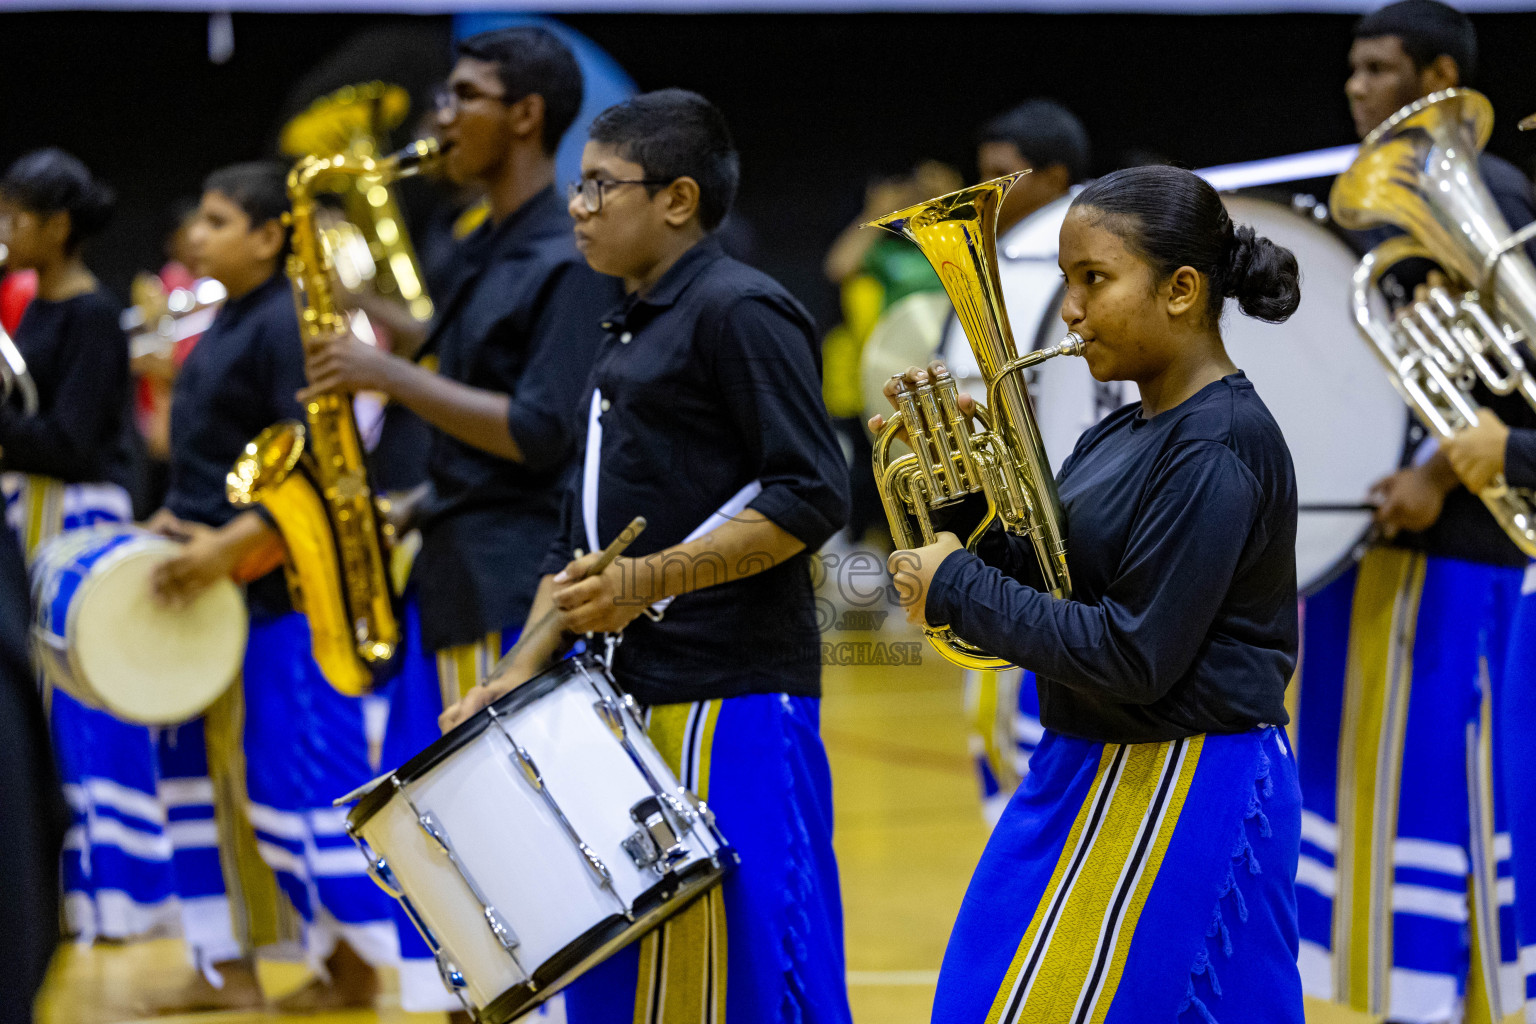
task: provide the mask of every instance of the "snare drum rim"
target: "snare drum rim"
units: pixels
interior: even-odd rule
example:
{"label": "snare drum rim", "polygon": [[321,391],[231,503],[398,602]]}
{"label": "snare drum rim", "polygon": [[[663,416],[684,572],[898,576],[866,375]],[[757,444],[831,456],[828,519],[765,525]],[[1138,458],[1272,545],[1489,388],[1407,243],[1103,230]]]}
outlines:
{"label": "snare drum rim", "polygon": [[[372,789],[361,797],[347,816],[348,829],[358,830],[395,796],[395,783],[408,784],[419,779],[433,768],[476,739],[490,727],[491,717],[482,710],[461,723],[384,778]],[[583,653],[561,661],[499,699],[490,706],[498,714],[511,714],[555,690],[584,668],[590,672],[599,672],[611,680],[600,660],[590,653]]]}
{"label": "snare drum rim", "polygon": [[[652,931],[667,919],[684,909],[724,879],[740,861],[732,847],[722,847],[715,858],[696,861],[677,872],[671,872],[636,897],[632,909],[635,921],[615,913],[597,923],[535,968],[529,981],[505,990],[479,1011],[479,1019],[485,1024],[508,1024],[536,1007],[586,972],[567,978],[563,977],[616,940],[625,939],[608,952],[610,957]],[[687,888],[695,890],[673,906],[673,894]],[[588,965],[588,971],[602,961]]]}

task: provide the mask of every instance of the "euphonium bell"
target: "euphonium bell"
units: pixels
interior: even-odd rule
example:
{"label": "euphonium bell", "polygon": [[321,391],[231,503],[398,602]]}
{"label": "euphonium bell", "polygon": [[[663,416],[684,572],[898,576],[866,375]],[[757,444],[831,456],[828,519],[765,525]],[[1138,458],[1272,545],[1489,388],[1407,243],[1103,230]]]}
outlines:
{"label": "euphonium bell", "polygon": [[[1337,178],[1328,201],[1335,220],[1350,230],[1389,224],[1408,233],[1385,241],[1361,260],[1352,279],[1352,308],[1357,327],[1385,364],[1392,382],[1423,424],[1442,440],[1478,422],[1479,414],[1470,392],[1479,380],[1497,396],[1518,392],[1536,409],[1536,383],[1517,345],[1536,339],[1536,270],[1522,247],[1536,226],[1512,233],[1476,169],[1478,156],[1492,130],[1493,112],[1488,99],[1473,89],[1452,89],[1430,95],[1398,111],[1366,137],[1352,166]],[[1433,260],[1456,283],[1457,292],[1437,287],[1396,315],[1381,308],[1377,287],[1382,276],[1402,260],[1417,257]],[[1506,533],[1527,555],[1536,556],[1536,516],[1530,492],[1510,489],[1501,476],[1479,495]]]}
{"label": "euphonium bell", "polygon": [[[935,542],[931,510],[955,505],[969,498],[985,502],[985,513],[966,539],[971,550],[994,520],[1009,532],[1031,540],[1047,590],[1059,599],[1071,596],[1059,498],[1023,374],[1031,366],[1060,355],[1082,355],[1083,341],[1073,333],[1056,347],[1018,356],[1004,304],[996,254],[996,220],[1005,194],[1025,172],[1019,172],[927,201],[864,225],[884,228],[913,241],[935,269],[974,351],[987,388],[987,404],[977,403],[974,416],[981,429],[973,431],[972,418],[961,412],[955,382],[942,373],[929,383],[910,389],[898,378],[897,410],[876,440],[873,458],[876,481],[897,548],[906,549]],[[929,640],[942,655],[963,667],[982,669],[1007,668],[1010,663],[964,640],[948,625],[924,627]],[[903,431],[913,451],[892,460],[889,449]]]}

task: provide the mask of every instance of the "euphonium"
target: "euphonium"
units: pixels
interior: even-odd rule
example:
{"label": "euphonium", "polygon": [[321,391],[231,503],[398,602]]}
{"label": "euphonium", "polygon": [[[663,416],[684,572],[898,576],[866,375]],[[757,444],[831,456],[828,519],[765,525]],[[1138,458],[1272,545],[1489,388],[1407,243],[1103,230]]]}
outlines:
{"label": "euphonium", "polygon": [[[907,549],[935,540],[930,510],[955,504],[973,494],[985,497],[986,513],[966,541],[971,550],[994,519],[1010,533],[1028,537],[1035,551],[1046,589],[1058,598],[1070,597],[1071,585],[1063,537],[1060,501],[1023,374],[1026,369],[1058,355],[1082,355],[1083,341],[1074,333],[1054,348],[1018,355],[1003,300],[996,251],[996,220],[1006,192],[1025,172],[1016,173],[927,201],[864,225],[885,228],[915,243],[937,272],[973,350],[987,387],[987,405],[977,403],[974,416],[981,428],[973,433],[971,419],[960,411],[956,384],[945,373],[916,388],[908,388],[897,375],[897,410],[876,440],[873,458],[876,481],[897,548]],[[992,669],[1007,667],[1009,663],[961,639],[949,625],[924,627],[930,642],[948,659],[967,668]],[[891,445],[904,429],[912,452],[890,460]]]}
{"label": "euphonium", "polygon": [[[1398,111],[1365,139],[1353,164],[1335,181],[1329,200],[1333,217],[1345,228],[1360,229],[1386,224],[1407,232],[1383,243],[1362,259],[1353,276],[1352,307],[1357,327],[1385,364],[1392,382],[1423,424],[1442,440],[1479,421],[1479,412],[1469,393],[1479,379],[1495,395],[1519,393],[1536,408],[1536,383],[1517,346],[1536,338],[1536,270],[1521,246],[1536,230],[1511,231],[1477,172],[1477,157],[1492,131],[1493,112],[1488,99],[1474,90],[1452,89],[1430,95]],[[1459,295],[1438,287],[1397,315],[1376,310],[1378,280],[1394,265],[1413,256],[1433,260],[1456,283]],[[1536,557],[1536,520],[1530,491],[1510,489],[1501,475],[1479,495],[1506,533],[1525,554]]]}
{"label": "euphonium", "polygon": [[[348,394],[330,393],[311,399],[306,405],[307,425],[288,420],[265,430],[249,444],[227,477],[227,496],[235,506],[263,505],[275,520],[286,544],[290,579],[309,622],[315,659],[333,688],[350,695],[364,694],[392,661],[401,636],[384,551],[382,520],[367,480],[364,453]],[[286,268],[294,292],[301,332],[306,342],[347,331],[347,318],[336,302],[329,253],[322,244],[315,219],[316,193],[341,179],[369,175],[385,183],[416,173],[440,154],[437,141],[421,140],[380,161],[346,155],[303,158],[291,171],[288,180],[292,245]]]}

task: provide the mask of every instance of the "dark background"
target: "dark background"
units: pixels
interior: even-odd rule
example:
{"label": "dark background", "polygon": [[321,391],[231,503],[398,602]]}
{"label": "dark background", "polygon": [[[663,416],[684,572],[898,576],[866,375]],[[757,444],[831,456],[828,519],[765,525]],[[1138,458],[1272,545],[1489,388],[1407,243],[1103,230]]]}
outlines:
{"label": "dark background", "polygon": [[[1049,95],[1067,102],[1086,122],[1095,144],[1095,171],[1108,171],[1140,149],[1192,167],[1259,158],[1354,141],[1342,89],[1353,17],[1330,15],[1193,16],[1047,15],[1021,13],[930,15],[585,15],[564,19],[606,49],[646,89],[674,85],[697,89],[722,106],[735,131],[745,168],[739,209],[755,232],[755,262],[785,282],[826,322],[836,318],[836,294],[820,278],[820,260],[830,239],[859,211],[866,179],[933,155],[972,173],[972,134],[978,121],[1030,95]],[[59,145],[76,153],[120,190],[119,216],[88,252],[88,260],[121,296],[134,270],[158,266],[164,210],[175,197],[196,193],[203,175],[224,163],[270,155],[284,116],[336,83],[313,69],[349,41],[362,54],[403,50],[411,56],[397,70],[427,83],[448,68],[449,18],[234,14],[235,55],[221,67],[207,59],[208,18],[200,14],[0,14],[5,50],[0,73],[0,164],[40,145]],[[1499,116],[1490,148],[1531,170],[1536,134],[1519,135],[1514,123],[1536,109],[1536,77],[1528,72],[1536,15],[1477,15],[1482,65],[1472,83],[1488,93]]]}

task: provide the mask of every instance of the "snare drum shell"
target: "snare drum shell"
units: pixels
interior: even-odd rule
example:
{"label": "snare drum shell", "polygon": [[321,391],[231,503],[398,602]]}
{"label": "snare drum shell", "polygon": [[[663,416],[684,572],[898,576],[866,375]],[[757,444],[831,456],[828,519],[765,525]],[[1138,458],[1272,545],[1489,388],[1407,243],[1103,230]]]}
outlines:
{"label": "snare drum shell", "polygon": [[177,543],[132,526],[116,524],[67,532],[40,547],[31,570],[34,608],[33,652],[47,681],[85,703],[143,725],[167,725],[186,721],[203,712],[237,677],[247,640],[248,618],[243,599],[233,581],[219,581],[180,610],[161,607],[149,590],[154,566],[179,549]]}
{"label": "snare drum shell", "polygon": [[[617,700],[600,667],[584,659],[571,659],[525,685],[444,737],[367,795],[349,817],[349,828],[382,860],[438,946],[465,977],[467,998],[491,1020],[511,1020],[676,910],[719,879],[731,854],[702,823],[683,838],[688,855],[668,876],[637,867],[620,845],[638,829],[628,810],[653,791],[593,707],[598,700]],[[610,873],[613,889],[604,888],[517,761],[507,734],[525,751],[573,828]],[[626,714],[628,734],[637,752],[663,787],[679,792],[679,784],[634,717]],[[485,903],[501,916],[517,939],[515,962],[488,926]],[[421,817],[428,817],[453,851],[452,861],[422,826]]]}

